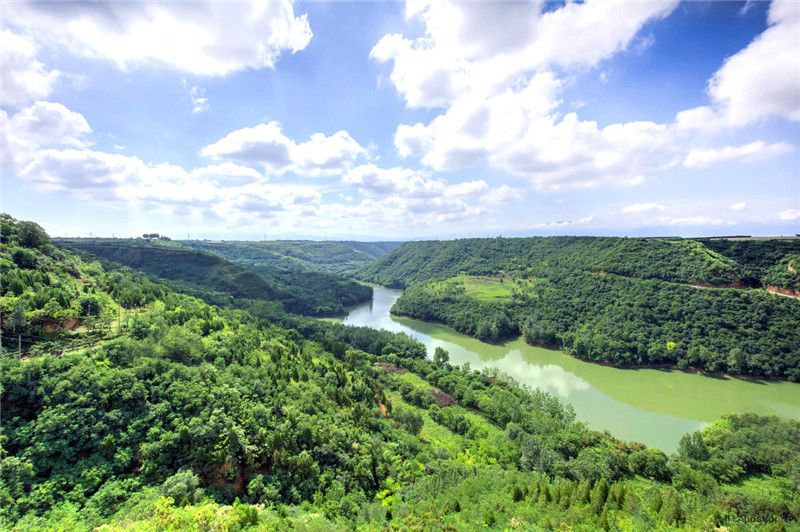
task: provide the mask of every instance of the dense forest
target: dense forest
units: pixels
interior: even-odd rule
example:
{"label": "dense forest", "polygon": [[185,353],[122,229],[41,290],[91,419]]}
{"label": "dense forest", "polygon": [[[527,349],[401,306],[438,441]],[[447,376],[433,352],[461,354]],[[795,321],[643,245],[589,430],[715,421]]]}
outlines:
{"label": "dense forest", "polygon": [[54,245],[39,226],[2,215],[0,222],[0,297],[3,355],[0,359],[0,528],[15,530],[159,530],[509,529],[614,529],[643,530],[680,528],[783,529],[800,518],[800,423],[746,414],[734,414],[682,439],[675,456],[589,430],[556,397],[520,386],[501,374],[453,366],[441,348],[428,360],[424,347],[409,337],[289,314],[278,301],[222,298],[223,307],[205,302],[219,295],[213,282],[200,299],[180,292],[183,281],[158,279],[116,264],[91,260]]}
{"label": "dense forest", "polygon": [[359,271],[361,278],[394,286],[408,286],[393,308],[393,313],[442,323],[483,340],[496,341],[522,334],[532,344],[558,347],[579,358],[622,366],[665,365],[709,371],[800,380],[800,301],[744,286],[796,286],[798,274],[794,269],[794,240],[778,241],[767,246],[760,241],[749,242],[771,253],[759,252],[760,261],[742,261],[734,252],[728,257],[707,248],[701,242],[685,240],[556,237],[523,239],[473,239],[444,242],[409,242]]}
{"label": "dense forest", "polygon": [[742,282],[742,276],[735,261],[709,249],[702,244],[693,240],[596,237],[533,237],[529,238],[493,238],[440,241],[406,242],[394,251],[367,265],[357,272],[356,276],[385,286],[401,288],[414,282],[445,278],[460,274],[483,275],[511,274],[533,276],[545,276],[555,272],[569,273],[581,271],[610,273],[644,279],[654,279],[693,284],[734,285]]}
{"label": "dense forest", "polygon": [[211,289],[238,298],[279,302],[290,312],[319,316],[341,315],[351,306],[369,300],[372,294],[371,288],[331,273],[287,271],[264,266],[256,270],[246,268],[212,254],[185,248],[177,242],[147,241],[140,239],[61,239],[57,244],[88,253],[96,257],[128,266],[162,278],[183,283],[188,290],[200,290]]}
{"label": "dense forest", "polygon": [[303,272],[316,271],[343,274],[350,274],[400,245],[400,242],[313,241],[220,241],[189,240],[180,242],[185,246],[214,254],[257,271]]}
{"label": "dense forest", "polygon": [[706,247],[734,260],[740,265],[743,276],[758,279],[765,285],[770,285],[792,289],[800,296],[800,274],[798,270],[800,266],[800,238],[783,239],[705,239],[701,241]]}

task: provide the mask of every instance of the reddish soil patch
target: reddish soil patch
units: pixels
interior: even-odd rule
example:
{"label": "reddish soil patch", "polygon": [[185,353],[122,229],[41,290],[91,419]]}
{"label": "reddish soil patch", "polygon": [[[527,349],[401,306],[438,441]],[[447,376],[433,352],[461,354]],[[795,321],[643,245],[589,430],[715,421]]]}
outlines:
{"label": "reddish soil patch", "polygon": [[240,467],[236,472],[236,477],[232,482],[227,479],[230,473],[234,468],[233,460],[229,458],[222,465],[215,469],[213,474],[206,478],[206,481],[210,484],[219,487],[230,486],[237,495],[242,492],[244,485],[244,476]]}
{"label": "reddish soil patch", "polygon": [[400,374],[408,372],[406,369],[396,365],[389,363],[382,362],[378,362],[374,366],[385,371],[392,374]]}
{"label": "reddish soil patch", "polygon": [[48,323],[41,325],[42,332],[49,334],[57,333],[63,330],[74,330],[80,326],[80,320],[73,318],[68,318],[58,322]]}
{"label": "reddish soil patch", "polygon": [[383,417],[387,417],[388,415],[388,409],[385,404],[383,404],[380,400],[376,400],[377,404],[377,405],[382,416]]}
{"label": "reddish soil patch", "polygon": [[766,290],[772,293],[784,296],[792,297],[796,298],[800,298],[800,292],[797,291],[790,288],[785,287],[781,287],[774,285],[767,285]]}
{"label": "reddish soil patch", "polygon": [[454,397],[442,391],[438,390],[432,390],[431,393],[433,396],[438,407],[445,407],[450,406],[456,404]]}

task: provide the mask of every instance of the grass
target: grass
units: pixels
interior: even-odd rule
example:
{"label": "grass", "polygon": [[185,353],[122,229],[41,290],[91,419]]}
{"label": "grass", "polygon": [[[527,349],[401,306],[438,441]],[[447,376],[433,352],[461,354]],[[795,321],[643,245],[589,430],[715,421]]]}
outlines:
{"label": "grass", "polygon": [[488,277],[460,275],[442,281],[430,283],[428,288],[433,291],[440,292],[460,293],[477,300],[484,301],[510,300],[512,296],[516,281],[499,277]]}
{"label": "grass", "polygon": [[431,282],[427,285],[427,289],[440,297],[462,295],[474,300],[486,302],[505,301],[511,301],[515,294],[524,294],[531,297],[534,286],[547,281],[535,278],[527,279],[517,278],[509,276],[481,276],[460,275],[443,280]]}
{"label": "grass", "polygon": [[410,384],[417,388],[424,390],[431,390],[436,388],[421,377],[414,373],[409,371],[408,372],[396,374],[394,377],[399,380]]}
{"label": "grass", "polygon": [[464,442],[462,437],[454,433],[447,428],[433,420],[426,409],[422,409],[404,401],[398,392],[393,391],[386,394],[394,407],[401,406],[419,413],[423,419],[423,425],[419,435],[422,440],[428,443],[435,449],[445,449],[454,456],[464,448]]}
{"label": "grass", "polygon": [[[461,436],[435,421],[430,416],[428,410],[410,404],[403,400],[399,392],[393,391],[386,394],[394,406],[400,405],[417,412],[423,417],[424,422],[420,435],[421,439],[429,443],[436,449],[444,449],[455,455],[463,450],[468,442]],[[451,409],[457,413],[463,414],[483,435],[475,450],[481,447],[480,443],[484,441],[502,437],[503,431],[492,423],[482,415],[465,407],[456,404],[445,408]],[[395,379],[410,384],[416,388],[428,391],[438,389],[418,375],[411,372],[392,375]],[[479,453],[479,455],[490,455],[491,453]],[[485,461],[489,462],[486,456],[482,456]]]}

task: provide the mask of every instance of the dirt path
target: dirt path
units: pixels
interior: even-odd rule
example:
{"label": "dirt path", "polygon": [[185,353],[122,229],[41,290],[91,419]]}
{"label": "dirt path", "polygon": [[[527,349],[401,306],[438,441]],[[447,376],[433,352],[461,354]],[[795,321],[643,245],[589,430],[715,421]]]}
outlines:
{"label": "dirt path", "polygon": [[784,293],[782,290],[790,290],[788,289],[778,287],[768,286],[766,289],[767,292],[784,297],[796,299],[800,299],[800,295]]}

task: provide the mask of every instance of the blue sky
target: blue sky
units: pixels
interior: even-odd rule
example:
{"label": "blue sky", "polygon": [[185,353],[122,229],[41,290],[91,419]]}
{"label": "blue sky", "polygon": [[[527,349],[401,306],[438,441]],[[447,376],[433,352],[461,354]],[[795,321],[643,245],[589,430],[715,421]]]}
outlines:
{"label": "blue sky", "polygon": [[644,235],[791,234],[800,232],[800,8],[798,2],[740,2],[430,3],[413,1],[406,4],[382,2],[93,4],[19,4],[2,14],[2,179],[0,209],[19,218],[36,220],[54,235],[127,236],[156,231],[180,238],[339,238],[394,239],[499,235],[574,234]]}

